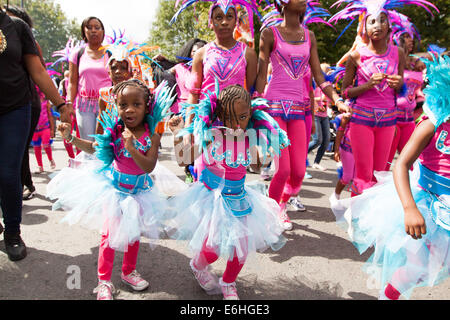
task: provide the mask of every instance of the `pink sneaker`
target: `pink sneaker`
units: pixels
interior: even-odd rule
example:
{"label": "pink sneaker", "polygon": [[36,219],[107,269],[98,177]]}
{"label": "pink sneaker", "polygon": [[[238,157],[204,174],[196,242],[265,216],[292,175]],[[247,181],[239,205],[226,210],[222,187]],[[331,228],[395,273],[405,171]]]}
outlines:
{"label": "pink sneaker", "polygon": [[198,270],[194,267],[193,262],[191,258],[190,265],[190,266],[194,275],[200,286],[201,287],[209,294],[215,294],[218,290],[217,278],[206,268],[202,270]]}
{"label": "pink sneaker", "polygon": [[235,282],[231,283],[224,283],[221,277],[219,281],[223,295],[223,300],[239,300],[239,298],[238,296]]}
{"label": "pink sneaker", "polygon": [[114,295],[116,291],[113,284],[109,281],[104,281],[100,280],[97,287],[93,290],[93,293],[97,293],[97,300],[113,300],[113,295]]}
{"label": "pink sneaker", "polygon": [[280,210],[278,214],[280,224],[283,228],[283,229],[287,231],[292,230],[293,226],[291,221],[287,213],[286,204],[287,203],[284,203],[280,204]]}
{"label": "pink sneaker", "polygon": [[126,284],[136,291],[142,291],[148,288],[149,284],[146,280],[142,278],[140,274],[135,270],[134,270],[128,275],[124,275],[122,272],[121,276],[122,282]]}

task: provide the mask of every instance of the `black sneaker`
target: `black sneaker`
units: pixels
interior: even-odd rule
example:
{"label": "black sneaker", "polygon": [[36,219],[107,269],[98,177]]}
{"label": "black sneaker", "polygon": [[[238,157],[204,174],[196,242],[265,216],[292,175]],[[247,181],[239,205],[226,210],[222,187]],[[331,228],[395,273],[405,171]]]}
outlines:
{"label": "black sneaker", "polygon": [[5,232],[4,235],[4,240],[6,251],[8,255],[8,258],[12,261],[18,261],[23,259],[27,256],[26,248],[25,244],[20,236],[20,232],[14,233],[9,233]]}
{"label": "black sneaker", "polygon": [[24,189],[23,196],[23,200],[29,200],[33,198],[36,192],[36,190],[34,186],[30,187],[32,188],[26,187]]}

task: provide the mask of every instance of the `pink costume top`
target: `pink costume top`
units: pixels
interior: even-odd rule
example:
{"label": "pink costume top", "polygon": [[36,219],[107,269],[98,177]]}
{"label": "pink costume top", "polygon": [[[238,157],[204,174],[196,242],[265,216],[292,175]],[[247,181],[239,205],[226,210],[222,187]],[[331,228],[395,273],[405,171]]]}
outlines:
{"label": "pink costume top", "polygon": [[227,136],[228,143],[224,143],[222,136],[222,134],[217,134],[214,143],[213,141],[208,149],[208,160],[203,153],[203,162],[208,170],[212,172],[216,176],[235,181],[243,179],[246,175],[246,169],[251,163],[251,157],[248,137],[242,138],[240,136],[240,141],[237,141],[237,137]]}
{"label": "pink costume top", "polygon": [[442,123],[437,129],[434,135],[419,157],[419,161],[427,168],[432,171],[438,174],[447,178],[450,178],[450,123]]}
{"label": "pink costume top", "polygon": [[305,41],[299,44],[293,44],[285,41],[282,37],[276,26],[270,28],[274,36],[274,43],[273,50],[270,56],[270,60],[272,67],[272,77],[266,88],[264,96],[269,102],[270,107],[267,112],[274,117],[281,117],[286,120],[295,119],[304,119],[306,109],[310,106],[309,87],[309,80],[311,75],[309,63],[311,43],[308,29],[303,27],[305,35]]}
{"label": "pink costume top", "polygon": [[[215,91],[215,81],[218,80],[220,90],[221,90],[228,86],[238,84],[245,88],[246,72],[247,63],[245,57],[247,45],[238,41],[233,48],[226,50],[219,48],[213,41],[205,45],[205,50],[206,50],[203,62],[203,80],[201,90],[202,93],[213,92]],[[204,93],[201,98],[201,99],[205,98]]]}
{"label": "pink costume top", "polygon": [[[79,77],[78,84],[78,91],[75,103],[75,105],[81,112],[98,112],[98,107],[99,89],[105,87],[111,86],[111,82],[107,70],[107,65],[109,57],[105,54],[101,59],[92,59],[88,54],[84,53],[80,59],[80,64],[78,68]],[[77,65],[77,58],[78,52],[76,49],[71,55],[69,61],[76,65]]]}
{"label": "pink costume top", "polygon": [[178,113],[181,107],[179,103],[187,102],[189,95],[189,88],[186,86],[190,80],[191,66],[184,63],[179,63],[173,67],[175,71],[175,76],[177,85],[176,89],[177,95],[177,99],[174,103],[170,109],[172,113]]}
{"label": "pink costume top", "polygon": [[[350,127],[348,122],[347,125],[344,129],[340,124],[339,128],[336,129],[339,131],[344,131],[344,133],[342,137],[341,142],[339,148],[347,152],[352,153],[352,150],[350,140],[350,138],[349,131]],[[342,119],[343,115],[341,114],[336,117],[339,117],[341,119],[341,123],[342,125]]]}
{"label": "pink costume top", "polygon": [[423,83],[423,76],[422,72],[418,72],[409,70],[404,70],[404,83],[406,86],[407,90],[405,95],[397,98],[397,122],[402,122],[402,123],[414,121],[414,115],[413,113],[417,103],[416,98],[417,94]]}
{"label": "pink costume top", "polygon": [[37,132],[46,129],[50,128],[50,125],[48,115],[47,101],[41,101],[41,108],[39,120],[37,126],[35,130]]}
{"label": "pink costume top", "polygon": [[[351,121],[352,122],[373,127],[382,127],[395,125],[397,116],[396,109],[396,95],[395,90],[389,87],[386,80],[383,80],[378,86],[365,92],[356,98],[352,105],[353,113]],[[398,47],[389,44],[386,52],[382,55],[378,55],[369,50],[367,46],[357,49],[360,55],[360,63],[357,68],[356,75],[356,85],[359,86],[368,82],[374,73],[382,73],[390,75],[398,74]]]}

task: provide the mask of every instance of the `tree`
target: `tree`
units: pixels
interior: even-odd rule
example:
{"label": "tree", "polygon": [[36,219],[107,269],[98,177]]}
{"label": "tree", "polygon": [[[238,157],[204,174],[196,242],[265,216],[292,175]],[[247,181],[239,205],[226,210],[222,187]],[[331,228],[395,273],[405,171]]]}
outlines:
{"label": "tree", "polygon": [[22,2],[25,2],[24,8],[33,20],[33,33],[37,41],[42,48],[44,60],[47,62],[54,62],[56,59],[52,57],[52,53],[65,47],[69,37],[80,40],[81,37],[79,24],[74,20],[69,20],[61,8],[59,4],[55,4],[52,0],[28,0],[26,1],[14,0],[9,3],[20,6]]}
{"label": "tree", "polygon": [[193,38],[198,38],[208,42],[214,40],[214,34],[208,25],[208,19],[209,3],[197,3],[195,7],[190,7],[180,14],[176,22],[170,25],[170,21],[175,13],[175,0],[159,0],[159,5],[155,20],[151,28],[150,33],[149,44],[160,46],[162,54],[171,60],[175,60],[176,52],[189,40]]}

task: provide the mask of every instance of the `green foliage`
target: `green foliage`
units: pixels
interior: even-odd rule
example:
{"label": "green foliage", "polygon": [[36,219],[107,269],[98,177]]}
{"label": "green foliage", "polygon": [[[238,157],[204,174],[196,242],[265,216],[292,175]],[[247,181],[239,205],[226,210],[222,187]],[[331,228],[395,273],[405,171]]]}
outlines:
{"label": "green foliage", "polygon": [[175,61],[176,52],[189,40],[193,38],[198,38],[209,42],[214,39],[214,34],[208,25],[208,19],[209,3],[199,3],[194,7],[190,7],[180,14],[176,22],[170,26],[170,21],[175,13],[175,0],[159,0],[159,5],[155,20],[150,31],[149,44],[159,46],[162,54],[171,60]]}
{"label": "green foliage", "polygon": [[[52,0],[29,0],[23,1],[25,9],[32,19],[34,24],[33,29],[33,33],[42,50],[44,59],[47,62],[52,62],[57,59],[51,56],[53,52],[64,48],[69,37],[77,39],[81,39],[80,28],[79,24],[74,20],[69,20],[61,8],[59,4],[55,4]],[[18,0],[13,0],[9,3],[20,6],[22,1]]]}

